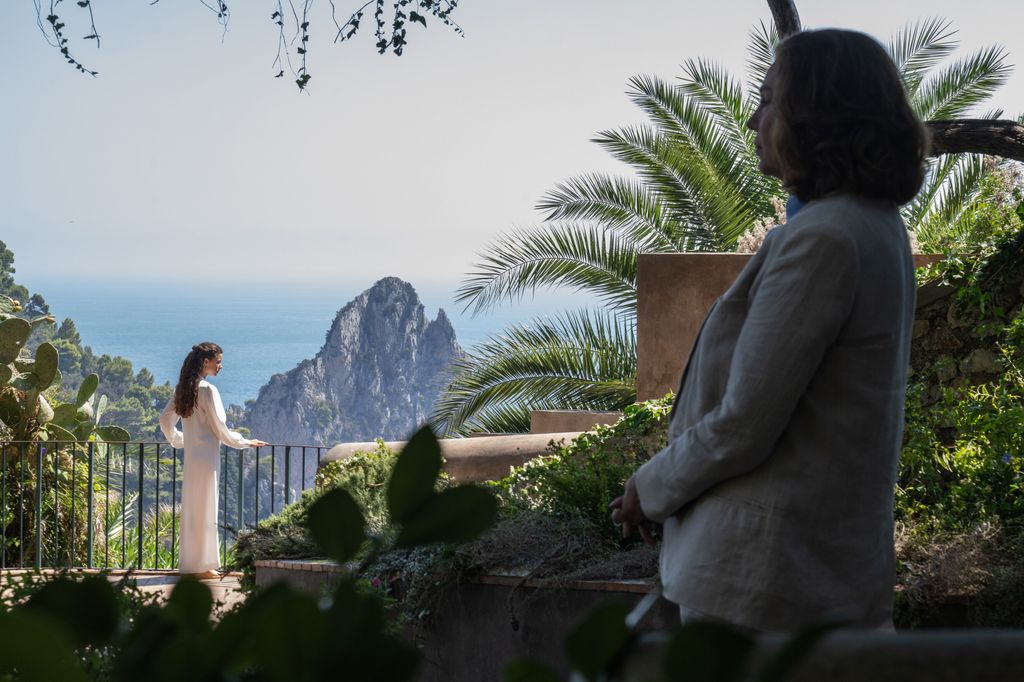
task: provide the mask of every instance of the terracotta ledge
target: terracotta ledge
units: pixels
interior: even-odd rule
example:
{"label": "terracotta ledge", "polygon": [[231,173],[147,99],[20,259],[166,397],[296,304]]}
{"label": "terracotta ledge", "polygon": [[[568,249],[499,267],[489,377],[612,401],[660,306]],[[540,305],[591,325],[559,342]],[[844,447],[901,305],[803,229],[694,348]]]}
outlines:
{"label": "terracotta ledge", "polygon": [[337,573],[343,572],[343,568],[334,562],[327,559],[299,559],[297,560],[258,560],[254,561],[254,568],[268,568],[310,572]]}
{"label": "terracotta ledge", "polygon": [[564,581],[548,579],[528,579],[524,581],[522,577],[506,575],[480,575],[471,581],[480,584],[501,586],[539,588],[564,589],[587,591],[621,593],[646,594],[655,586],[649,580],[641,579],[607,580],[590,580]]}
{"label": "terracotta ledge", "polygon": [[[517,575],[512,572],[504,572],[500,574],[486,574],[477,576],[469,581],[477,584],[513,587],[544,588],[620,593],[646,594],[654,587],[653,583],[647,579],[607,580],[586,580],[564,581],[540,578],[523,580],[526,574]],[[253,563],[256,568],[274,569],[310,573],[343,573],[345,569],[329,559],[291,559],[289,560],[258,560]]]}

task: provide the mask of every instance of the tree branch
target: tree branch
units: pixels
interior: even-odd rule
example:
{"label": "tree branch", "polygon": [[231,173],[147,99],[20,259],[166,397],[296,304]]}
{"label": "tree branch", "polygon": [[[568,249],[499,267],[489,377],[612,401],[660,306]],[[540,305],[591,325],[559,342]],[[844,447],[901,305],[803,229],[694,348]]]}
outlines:
{"label": "tree branch", "polygon": [[799,16],[794,0],[767,0],[780,39],[799,32],[801,29],[801,24]]}
{"label": "tree branch", "polygon": [[957,119],[953,120],[936,120],[925,122],[932,137],[929,156],[953,153],[977,153],[1002,157],[1024,162],[1024,125],[1012,120],[972,119]]}

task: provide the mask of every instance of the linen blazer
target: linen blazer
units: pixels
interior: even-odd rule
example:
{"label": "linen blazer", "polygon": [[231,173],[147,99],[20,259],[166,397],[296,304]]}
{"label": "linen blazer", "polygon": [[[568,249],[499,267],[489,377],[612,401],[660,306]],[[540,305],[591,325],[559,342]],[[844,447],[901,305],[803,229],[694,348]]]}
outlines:
{"label": "linen blazer", "polygon": [[665,596],[681,606],[757,630],[788,630],[835,617],[856,626],[883,627],[891,622],[894,577],[893,506],[895,479],[902,434],[905,387],[916,293],[913,263],[905,227],[894,204],[840,194],[808,203],[789,223],[774,229],[728,291],[713,304],[699,333],[684,372],[670,422],[668,446],[637,470],[635,480],[643,513],[664,525],[660,565]]}

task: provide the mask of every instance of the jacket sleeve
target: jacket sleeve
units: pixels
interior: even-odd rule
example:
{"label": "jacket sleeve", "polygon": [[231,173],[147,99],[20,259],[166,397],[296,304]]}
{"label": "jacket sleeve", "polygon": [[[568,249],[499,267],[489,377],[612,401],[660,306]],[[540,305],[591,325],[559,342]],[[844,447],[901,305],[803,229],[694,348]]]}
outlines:
{"label": "jacket sleeve", "polygon": [[647,517],[660,523],[712,486],[753,469],[770,455],[818,368],[828,347],[836,340],[854,305],[859,269],[856,248],[851,238],[835,226],[814,224],[776,238],[761,270],[760,282],[747,302],[747,313],[731,358],[727,384],[720,402],[635,472],[635,481],[642,509]]}
{"label": "jacket sleeve", "polygon": [[163,411],[160,417],[160,427],[162,432],[172,447],[177,448],[183,448],[184,444],[183,433],[176,427],[179,417],[174,410],[174,398],[172,396]]}
{"label": "jacket sleeve", "polygon": [[226,415],[217,389],[211,385],[204,384],[199,387],[198,398],[198,403],[208,427],[217,437],[220,442],[232,448],[243,449],[249,447],[251,441],[243,437],[238,433],[230,430],[226,424]]}

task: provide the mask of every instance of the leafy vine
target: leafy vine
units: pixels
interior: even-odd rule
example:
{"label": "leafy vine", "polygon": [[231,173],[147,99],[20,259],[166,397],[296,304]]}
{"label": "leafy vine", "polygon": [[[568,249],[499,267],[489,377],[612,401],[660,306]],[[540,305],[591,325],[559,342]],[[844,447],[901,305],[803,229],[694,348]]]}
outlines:
{"label": "leafy vine", "polygon": [[[87,68],[70,53],[69,41],[65,34],[66,23],[57,13],[57,7],[63,0],[50,0],[48,13],[44,16],[44,10],[42,0],[34,0],[36,10],[38,26],[49,44],[57,49],[67,62],[80,72],[96,77],[98,72]],[[91,0],[78,0],[76,3],[78,7],[88,10],[91,29],[90,35],[83,36],[83,40],[95,40],[98,48],[100,44],[100,38],[95,23],[92,7]]]}
{"label": "leafy vine", "polygon": [[[353,12],[344,23],[339,23],[335,0],[329,0],[331,17],[336,29],[334,42],[339,43],[353,38],[359,30],[365,13],[372,7],[375,24],[376,48],[380,55],[390,51],[397,56],[402,56],[408,43],[407,25],[411,22],[427,27],[427,16],[432,16],[463,37],[464,31],[451,17],[460,0],[394,0],[390,13],[390,32],[384,0],[369,0]],[[278,28],[277,53],[272,65],[276,78],[284,77],[286,70],[293,74],[299,91],[305,90],[311,78],[307,64],[310,39],[311,14],[315,0],[287,0],[288,12],[285,8],[285,0],[274,0],[276,7],[269,18]],[[78,71],[96,77],[98,72],[87,68],[71,54],[65,19],[56,10],[63,0],[49,0],[48,9],[44,8],[44,0],[34,0],[37,13],[37,23],[46,40]],[[198,0],[214,14],[226,33],[231,13],[225,0]],[[99,48],[100,38],[92,8],[92,0],[77,0],[76,5],[88,12],[89,33],[82,40],[94,40]],[[151,5],[160,1],[152,0]]]}

